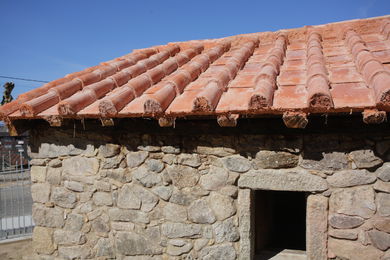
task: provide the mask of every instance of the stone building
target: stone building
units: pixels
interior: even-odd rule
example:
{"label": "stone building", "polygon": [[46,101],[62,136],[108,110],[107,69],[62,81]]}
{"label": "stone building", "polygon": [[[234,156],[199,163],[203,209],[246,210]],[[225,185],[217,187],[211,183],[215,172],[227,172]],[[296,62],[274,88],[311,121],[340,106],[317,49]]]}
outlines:
{"label": "stone building", "polygon": [[30,129],[30,143],[33,213],[35,224],[33,243],[37,259],[256,259],[356,259],[379,260],[390,259],[390,128],[386,120],[390,99],[390,20],[389,16],[287,30],[234,36],[221,39],[181,42],[139,50],[80,72],[73,73],[26,93],[0,109],[1,116],[13,135]]}

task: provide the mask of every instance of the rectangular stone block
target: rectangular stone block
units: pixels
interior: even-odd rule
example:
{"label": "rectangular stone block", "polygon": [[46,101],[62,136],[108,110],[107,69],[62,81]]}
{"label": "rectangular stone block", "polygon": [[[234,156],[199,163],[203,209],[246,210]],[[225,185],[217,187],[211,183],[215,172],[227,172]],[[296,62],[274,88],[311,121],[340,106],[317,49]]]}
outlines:
{"label": "rectangular stone block", "polygon": [[55,246],[53,242],[53,229],[49,228],[41,227],[38,226],[34,228],[33,235],[33,247],[35,252],[37,253],[48,254],[52,254],[55,250]]}
{"label": "rectangular stone block", "polygon": [[282,169],[278,170],[270,169],[263,169],[265,170],[251,171],[241,175],[237,185],[240,187],[245,188],[265,190],[293,191],[307,191],[311,192],[316,191],[325,191],[328,187],[327,182],[322,178],[318,176],[312,174],[305,170],[289,169]]}
{"label": "rectangular stone block", "polygon": [[30,173],[31,175],[31,180],[33,183],[38,182],[45,182],[46,176],[46,174],[47,168],[43,166],[32,166],[31,169]]}
{"label": "rectangular stone block", "polygon": [[327,232],[328,224],[327,226],[328,216],[328,198],[321,195],[309,195],[307,199],[307,206],[306,229],[306,241],[307,258],[311,260],[327,260]]}
{"label": "rectangular stone block", "polygon": [[242,260],[248,260],[253,259],[254,251],[254,231],[251,211],[252,207],[252,191],[249,189],[240,189],[238,193],[238,204],[237,202],[238,207],[239,227],[240,238],[239,259]]}

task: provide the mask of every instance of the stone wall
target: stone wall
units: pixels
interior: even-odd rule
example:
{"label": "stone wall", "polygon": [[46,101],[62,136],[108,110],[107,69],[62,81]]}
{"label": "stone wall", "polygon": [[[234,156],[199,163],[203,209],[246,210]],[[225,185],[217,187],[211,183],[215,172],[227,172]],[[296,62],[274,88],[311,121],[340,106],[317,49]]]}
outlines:
{"label": "stone wall", "polygon": [[308,199],[307,234],[307,252],[311,260],[326,259],[365,259],[390,259],[390,168],[389,157],[390,139],[380,134],[353,135],[337,134],[255,135],[251,134],[229,135],[207,134],[192,135],[168,134],[133,134],[126,131],[79,131],[42,127],[31,132],[31,169],[33,205],[33,217],[36,224],[33,235],[34,248],[38,259],[113,259],[249,259],[253,251],[253,220],[251,216],[251,193],[255,189],[305,191],[311,194]]}

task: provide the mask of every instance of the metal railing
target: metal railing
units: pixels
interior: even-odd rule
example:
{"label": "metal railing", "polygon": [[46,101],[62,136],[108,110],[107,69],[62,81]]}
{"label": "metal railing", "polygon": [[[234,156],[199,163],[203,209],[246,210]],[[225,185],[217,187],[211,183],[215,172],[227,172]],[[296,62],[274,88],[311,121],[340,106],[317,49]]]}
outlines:
{"label": "metal railing", "polygon": [[16,146],[6,147],[3,146],[0,152],[0,240],[13,238],[30,235],[34,225],[32,218],[32,203],[31,190],[30,167],[29,162],[26,156],[24,145],[14,145]]}

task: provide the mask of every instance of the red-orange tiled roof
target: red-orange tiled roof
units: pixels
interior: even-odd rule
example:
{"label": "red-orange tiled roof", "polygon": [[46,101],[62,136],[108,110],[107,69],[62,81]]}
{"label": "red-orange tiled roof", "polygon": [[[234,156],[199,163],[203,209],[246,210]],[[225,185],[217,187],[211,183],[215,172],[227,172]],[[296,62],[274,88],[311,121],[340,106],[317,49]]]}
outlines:
{"label": "red-orange tiled roof", "polygon": [[390,111],[390,16],[360,20],[355,20],[316,26],[311,26],[295,29],[241,35],[212,40],[201,40],[175,43],[138,50],[79,72],[72,73],[19,96],[16,100],[0,108],[0,117],[7,122],[18,119],[31,119],[44,118],[54,125],[64,118],[86,118],[153,117],[168,121],[173,118],[209,115],[217,116],[221,119],[234,119],[241,115],[283,114],[284,116],[296,113],[332,113],[349,112],[382,113]]}

